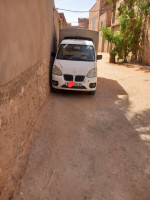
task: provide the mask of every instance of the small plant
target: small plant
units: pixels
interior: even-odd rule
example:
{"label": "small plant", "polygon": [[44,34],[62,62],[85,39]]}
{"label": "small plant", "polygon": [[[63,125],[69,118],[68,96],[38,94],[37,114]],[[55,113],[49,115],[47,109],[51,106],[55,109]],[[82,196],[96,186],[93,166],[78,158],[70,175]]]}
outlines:
{"label": "small plant", "polygon": [[109,28],[101,28],[104,40],[106,40],[112,44],[111,51],[110,49],[110,54],[115,57],[116,56],[118,56],[118,60],[123,59],[124,57],[124,47],[123,49],[124,42],[123,37],[121,33],[118,33]]}

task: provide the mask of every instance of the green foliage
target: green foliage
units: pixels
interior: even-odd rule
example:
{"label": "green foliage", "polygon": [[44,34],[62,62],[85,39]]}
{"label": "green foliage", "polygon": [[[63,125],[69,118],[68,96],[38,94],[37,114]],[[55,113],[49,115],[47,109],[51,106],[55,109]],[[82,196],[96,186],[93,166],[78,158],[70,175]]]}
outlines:
{"label": "green foliage", "polygon": [[[139,51],[141,50],[142,46],[142,37],[141,37],[143,29],[144,22],[146,22],[147,15],[150,13],[150,3],[146,0],[124,0],[119,6],[118,11],[118,15],[117,17],[120,23],[120,28],[119,32],[115,33],[112,29],[106,28],[101,28],[104,39],[107,40],[113,44],[112,46],[111,53],[118,56],[118,59],[122,59],[127,62],[127,58],[130,52],[134,56],[132,57],[136,58]],[[113,3],[113,12],[117,11],[116,10],[116,0],[109,0],[109,2]]]}
{"label": "green foliage", "polygon": [[113,46],[111,50],[111,54],[115,56],[117,56],[118,54],[119,59],[123,59],[124,52],[123,49],[124,51],[123,44],[124,44],[123,41],[124,39],[121,33],[118,33],[109,28],[101,28],[103,34],[103,38],[109,42],[113,44]]}

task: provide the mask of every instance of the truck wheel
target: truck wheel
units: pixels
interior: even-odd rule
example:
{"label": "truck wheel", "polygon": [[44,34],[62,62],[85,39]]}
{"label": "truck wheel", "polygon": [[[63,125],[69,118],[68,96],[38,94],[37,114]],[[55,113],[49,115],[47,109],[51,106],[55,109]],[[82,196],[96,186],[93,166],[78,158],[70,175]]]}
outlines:
{"label": "truck wheel", "polygon": [[52,87],[51,88],[51,92],[54,93],[56,92],[56,89]]}
{"label": "truck wheel", "polygon": [[90,91],[89,95],[90,94],[91,95],[95,95],[96,91]]}

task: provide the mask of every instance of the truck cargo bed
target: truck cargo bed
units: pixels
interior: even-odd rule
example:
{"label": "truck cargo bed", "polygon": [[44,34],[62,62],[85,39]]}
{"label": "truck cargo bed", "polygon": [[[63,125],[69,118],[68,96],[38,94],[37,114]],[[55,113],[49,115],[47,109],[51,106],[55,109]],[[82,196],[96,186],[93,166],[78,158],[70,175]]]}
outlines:
{"label": "truck cargo bed", "polygon": [[90,30],[87,30],[75,28],[68,28],[66,29],[61,29],[60,32],[60,42],[61,44],[62,40],[67,39],[80,39],[93,41],[95,48],[97,54],[98,48],[99,32]]}

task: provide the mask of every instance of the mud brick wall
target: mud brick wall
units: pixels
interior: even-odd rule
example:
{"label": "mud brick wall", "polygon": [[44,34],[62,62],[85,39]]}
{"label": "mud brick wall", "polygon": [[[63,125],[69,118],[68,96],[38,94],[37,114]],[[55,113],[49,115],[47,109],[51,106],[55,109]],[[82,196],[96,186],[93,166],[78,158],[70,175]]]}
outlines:
{"label": "mud brick wall", "polygon": [[11,178],[11,174],[15,166],[15,163],[19,155],[23,150],[28,140],[35,121],[49,93],[49,73],[50,55],[55,45],[56,31],[54,33],[54,19],[53,12],[54,4],[53,0],[12,0],[14,1],[6,0],[1,0],[0,7],[0,82],[0,200],[1,198],[1,194],[7,184]]}

